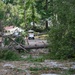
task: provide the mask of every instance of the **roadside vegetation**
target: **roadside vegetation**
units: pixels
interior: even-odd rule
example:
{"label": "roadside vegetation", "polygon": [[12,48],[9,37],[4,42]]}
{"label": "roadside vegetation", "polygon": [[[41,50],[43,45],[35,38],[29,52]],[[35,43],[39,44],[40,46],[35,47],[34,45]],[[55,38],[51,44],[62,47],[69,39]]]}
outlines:
{"label": "roadside vegetation", "polygon": [[[75,1],[73,0],[72,1],[68,0],[62,1],[63,0],[58,1],[60,0],[42,0],[44,1],[40,0],[16,0],[18,1],[12,0],[0,0],[0,36],[2,39],[2,43],[4,42],[5,44],[4,39],[4,35],[3,37],[4,32],[4,28],[3,27],[7,26],[11,26],[11,25],[23,28],[25,32],[23,35],[25,37],[26,37],[28,33],[26,33],[29,29],[33,29],[34,30],[36,35],[39,33],[42,34],[43,32],[43,35],[35,36],[37,38],[44,39],[48,40],[49,45],[48,49],[49,47],[49,55],[48,53],[47,57],[44,57],[45,60],[45,58],[52,59],[50,58],[55,59],[75,59],[75,7],[74,9],[75,5]],[[19,59],[18,53],[16,57],[16,53],[10,50],[2,51],[1,49],[0,54],[0,59],[8,60],[12,60]],[[19,43],[25,44],[24,40],[22,39],[22,35],[21,37],[16,39]],[[44,59],[42,58],[40,58],[35,60],[33,61],[41,61]],[[8,42],[7,44],[8,38],[6,41],[6,45],[10,43]],[[32,58],[27,58],[30,59],[32,62]]]}
{"label": "roadside vegetation", "polygon": [[[0,13],[1,17],[0,15],[0,29],[1,37],[3,37],[3,27],[13,25],[13,26],[17,26],[22,28],[26,31],[30,30],[28,29],[32,29],[36,32],[43,33],[41,32],[46,32],[49,37],[48,38],[49,47],[50,51],[50,57],[56,59],[54,58],[61,59],[75,58],[75,21],[74,23],[75,19],[75,15],[74,10],[75,10],[74,6],[75,1],[74,0],[70,1],[66,0],[65,1],[59,0],[61,1],[57,0],[42,0],[44,1],[40,0],[30,0],[32,1],[28,0],[24,1],[18,0],[17,1],[13,0],[9,1],[11,0],[0,0],[0,11],[1,9]],[[38,37],[41,38],[46,37],[44,36],[45,35]],[[47,40],[47,37],[46,38]]]}
{"label": "roadside vegetation", "polygon": [[68,75],[75,74],[75,73],[74,69],[64,70],[60,68],[50,68],[46,67],[38,68],[31,68],[30,66],[29,70],[31,71],[31,74],[35,75],[36,74],[37,75],[41,73],[41,72],[45,73],[49,73],[50,72],[52,74],[57,74],[64,75]]}
{"label": "roadside vegetation", "polygon": [[17,52],[10,50],[0,50],[0,60],[10,60],[8,61],[20,60],[21,59],[20,54],[17,53]]}
{"label": "roadside vegetation", "polygon": [[50,54],[50,58],[57,59],[73,59],[71,58],[75,59],[75,21],[74,23],[75,19],[74,16],[75,18],[74,10],[75,10],[74,6],[75,6],[73,3],[75,3],[75,1],[73,0],[74,1],[69,1],[65,0],[63,3],[61,0],[57,3],[54,4],[57,6],[51,8],[55,8],[53,12],[53,15],[56,14],[56,18],[54,15],[53,18],[53,25],[50,30],[49,33],[48,41],[49,43]]}
{"label": "roadside vegetation", "polygon": [[[45,61],[46,60],[58,60],[63,62],[64,60],[68,61],[67,60],[75,61],[75,0],[0,0],[0,61],[21,61],[35,63],[41,63]],[[25,46],[25,36],[26,38],[28,34],[28,30],[34,30],[35,38],[38,39],[43,39],[48,41],[48,48],[49,52],[46,54],[41,53],[41,54],[38,55],[38,59],[37,57],[33,58],[34,55],[35,57],[35,53],[31,54],[30,53],[31,48],[29,51],[28,49],[29,53],[27,53],[22,50],[17,50],[12,46],[16,45],[11,41],[12,36],[10,34],[9,38],[4,36],[5,31],[4,27],[7,27],[5,26],[10,26],[19,27],[23,29],[25,31],[21,34],[22,36],[16,38],[15,40],[18,44],[19,46],[20,44],[23,46],[20,47],[23,47],[24,44]],[[37,67],[38,66],[34,67],[30,67],[26,70],[30,70],[32,75],[38,75],[42,72],[43,73],[57,73],[63,75],[70,75],[75,74],[75,69],[70,69],[64,70],[60,68],[41,67]],[[15,75],[20,71],[25,72],[25,70],[18,69],[14,69],[15,73]],[[1,49],[6,46],[8,46],[9,49],[3,50]],[[4,47],[3,45],[4,43]],[[20,74],[22,75],[22,73]],[[75,67],[75,64],[74,65]]]}

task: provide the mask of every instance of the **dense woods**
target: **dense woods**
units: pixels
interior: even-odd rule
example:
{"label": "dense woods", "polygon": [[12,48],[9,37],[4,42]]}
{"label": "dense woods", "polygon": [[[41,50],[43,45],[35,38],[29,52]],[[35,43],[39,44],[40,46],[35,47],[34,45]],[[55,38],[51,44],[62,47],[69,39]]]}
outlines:
{"label": "dense woods", "polygon": [[75,4],[74,6],[75,1],[73,0],[69,1],[71,0],[62,0],[64,1],[60,0],[61,1],[57,0],[55,1],[53,1],[53,7],[52,5],[53,11],[53,18],[52,19],[53,27],[51,27],[51,30],[49,32],[49,37],[50,43],[49,41],[50,45],[49,46],[51,50],[50,49],[51,56],[58,58],[64,58],[62,59],[66,58],[64,59],[69,58],[74,58],[75,56],[75,21],[74,23],[75,19],[74,16],[75,18],[75,12],[74,14],[75,8],[74,9]]}
{"label": "dense woods", "polygon": [[57,58],[61,59],[62,57],[62,59],[67,58],[75,58],[75,0],[0,0],[0,32],[3,32],[3,27],[6,26],[12,25],[20,27],[24,29],[25,30],[33,29],[34,30],[39,32],[39,31],[43,32],[41,31],[49,30],[47,31],[49,36],[48,35],[48,40],[50,52],[50,57],[53,58]]}

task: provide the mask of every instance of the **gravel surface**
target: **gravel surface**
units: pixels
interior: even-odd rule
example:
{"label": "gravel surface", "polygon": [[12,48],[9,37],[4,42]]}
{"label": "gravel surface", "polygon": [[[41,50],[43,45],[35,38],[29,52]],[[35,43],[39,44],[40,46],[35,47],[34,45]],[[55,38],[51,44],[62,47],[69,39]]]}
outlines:
{"label": "gravel surface", "polygon": [[[75,71],[75,62],[71,61],[66,61],[68,60],[63,61],[51,60],[45,60],[42,62],[33,62],[26,60],[22,61],[0,61],[0,75],[60,75],[58,74],[63,72],[63,70],[64,70],[74,69]],[[36,49],[38,50],[33,49],[30,53],[31,53],[32,59],[42,58],[42,55],[41,57],[40,53],[42,54],[46,54],[49,52],[47,51],[49,50],[45,49],[40,50],[42,49]],[[21,57],[25,59],[28,59],[30,55],[22,55]],[[33,70],[34,68],[34,72]]]}
{"label": "gravel surface", "polygon": [[[40,68],[45,67],[54,68],[58,68],[67,69],[71,68],[75,69],[75,62],[62,62],[64,63],[60,62],[51,60],[46,60],[43,62],[39,62],[41,63],[37,62],[35,63],[23,61],[4,61],[0,62],[0,75],[32,75],[30,71],[29,70],[30,67],[35,68],[35,67]],[[42,75],[44,75],[43,73]],[[40,73],[40,75],[41,75],[41,74]],[[46,74],[45,73],[45,75],[46,75]]]}

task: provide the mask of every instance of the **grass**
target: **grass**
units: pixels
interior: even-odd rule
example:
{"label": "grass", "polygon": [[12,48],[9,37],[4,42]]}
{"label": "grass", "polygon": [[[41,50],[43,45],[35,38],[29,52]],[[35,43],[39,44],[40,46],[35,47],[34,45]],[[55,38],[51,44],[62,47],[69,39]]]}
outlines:
{"label": "grass", "polygon": [[11,60],[15,61],[13,60],[19,60],[20,59],[20,55],[17,53],[11,50],[4,50],[2,51],[1,49],[0,54],[0,60],[8,60],[13,61]]}
{"label": "grass", "polygon": [[35,67],[30,67],[29,70],[32,71],[36,71],[45,70],[49,70],[51,68],[47,67],[41,67],[43,68]]}
{"label": "grass", "polygon": [[58,68],[54,68],[44,67],[39,68],[35,67],[34,68],[30,67],[29,69],[33,74],[34,75],[35,75],[35,73],[39,74],[39,75],[44,73],[47,74],[53,73],[60,74],[60,73],[62,69]]}
{"label": "grass", "polygon": [[28,57],[27,58],[23,58],[21,59],[29,62],[42,62],[46,59],[42,56],[41,56],[37,58],[33,58],[32,55],[28,55]]}
{"label": "grass", "polygon": [[41,35],[35,36],[35,38],[43,39],[47,39],[48,35],[46,34]]}
{"label": "grass", "polygon": [[65,75],[70,75],[75,74],[75,69],[70,69],[72,68],[69,69],[64,71],[63,74],[61,74],[62,75],[64,74]]}
{"label": "grass", "polygon": [[[24,61],[33,62],[43,62],[45,59],[46,58],[42,55],[38,57],[35,57],[35,58],[30,54],[25,53],[27,52],[21,52],[20,54],[15,51],[11,50],[1,50],[0,53],[0,58],[1,62],[3,60],[15,61],[16,60]],[[23,55],[24,56],[28,56],[25,58],[20,57]]]}
{"label": "grass", "polygon": [[[13,60],[11,61],[16,60],[23,60],[31,62],[42,62],[46,59],[48,58],[46,56],[48,55],[44,56],[46,55],[43,55],[37,58],[33,58],[31,54],[27,56],[29,57],[22,59],[20,54],[17,53],[10,50],[6,50],[4,51],[0,51],[0,60],[3,60],[1,59],[6,60]],[[30,70],[33,75],[38,75],[39,74],[40,75],[42,73],[55,73],[59,74],[60,72],[60,75],[70,75],[75,74],[75,69],[70,69],[66,70],[59,68],[54,68],[46,67],[42,67],[41,64],[39,68],[38,64],[35,64],[35,67],[31,67],[27,69]],[[17,69],[15,70],[24,72],[26,70]],[[25,53],[25,55],[26,55],[26,54]],[[62,73],[61,74],[61,72],[62,72]]]}
{"label": "grass", "polygon": [[43,73],[41,74],[46,73],[53,73],[63,75],[70,75],[75,74],[75,69],[64,70],[64,69],[59,68],[55,68],[43,67],[40,68],[36,67],[30,67],[29,70],[32,71],[33,75],[34,74],[37,72],[38,73]]}

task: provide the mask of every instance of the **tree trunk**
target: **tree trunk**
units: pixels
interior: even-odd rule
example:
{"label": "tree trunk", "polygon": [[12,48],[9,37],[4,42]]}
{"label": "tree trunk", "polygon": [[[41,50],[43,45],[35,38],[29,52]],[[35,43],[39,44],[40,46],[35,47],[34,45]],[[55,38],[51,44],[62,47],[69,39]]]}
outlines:
{"label": "tree trunk", "polygon": [[48,44],[46,42],[45,44],[37,45],[25,45],[24,47],[24,44],[21,48],[21,46],[15,46],[16,49],[22,49],[22,47],[26,49],[35,49],[44,48],[48,47]]}
{"label": "tree trunk", "polygon": [[2,33],[3,32],[3,28],[1,20],[0,21],[0,32]]}
{"label": "tree trunk", "polygon": [[48,29],[48,21],[46,19],[46,29]]}
{"label": "tree trunk", "polygon": [[[47,17],[48,5],[48,0],[46,0],[46,15]],[[48,23],[47,18],[45,22],[46,22],[46,29],[48,29]]]}
{"label": "tree trunk", "polygon": [[26,1],[25,0],[23,1],[24,3],[24,18],[25,28],[27,28],[26,25]]}
{"label": "tree trunk", "polygon": [[51,10],[52,22],[53,26],[56,26],[56,17],[54,11],[54,4],[53,0],[50,0],[50,4]]}
{"label": "tree trunk", "polygon": [[3,35],[4,30],[2,25],[2,21],[0,19],[0,39],[1,37],[0,44],[3,48],[4,47],[3,40],[4,42]]}
{"label": "tree trunk", "polygon": [[33,26],[33,30],[35,27],[35,21],[34,23],[35,16],[34,5],[33,3],[32,5],[32,18]]}

